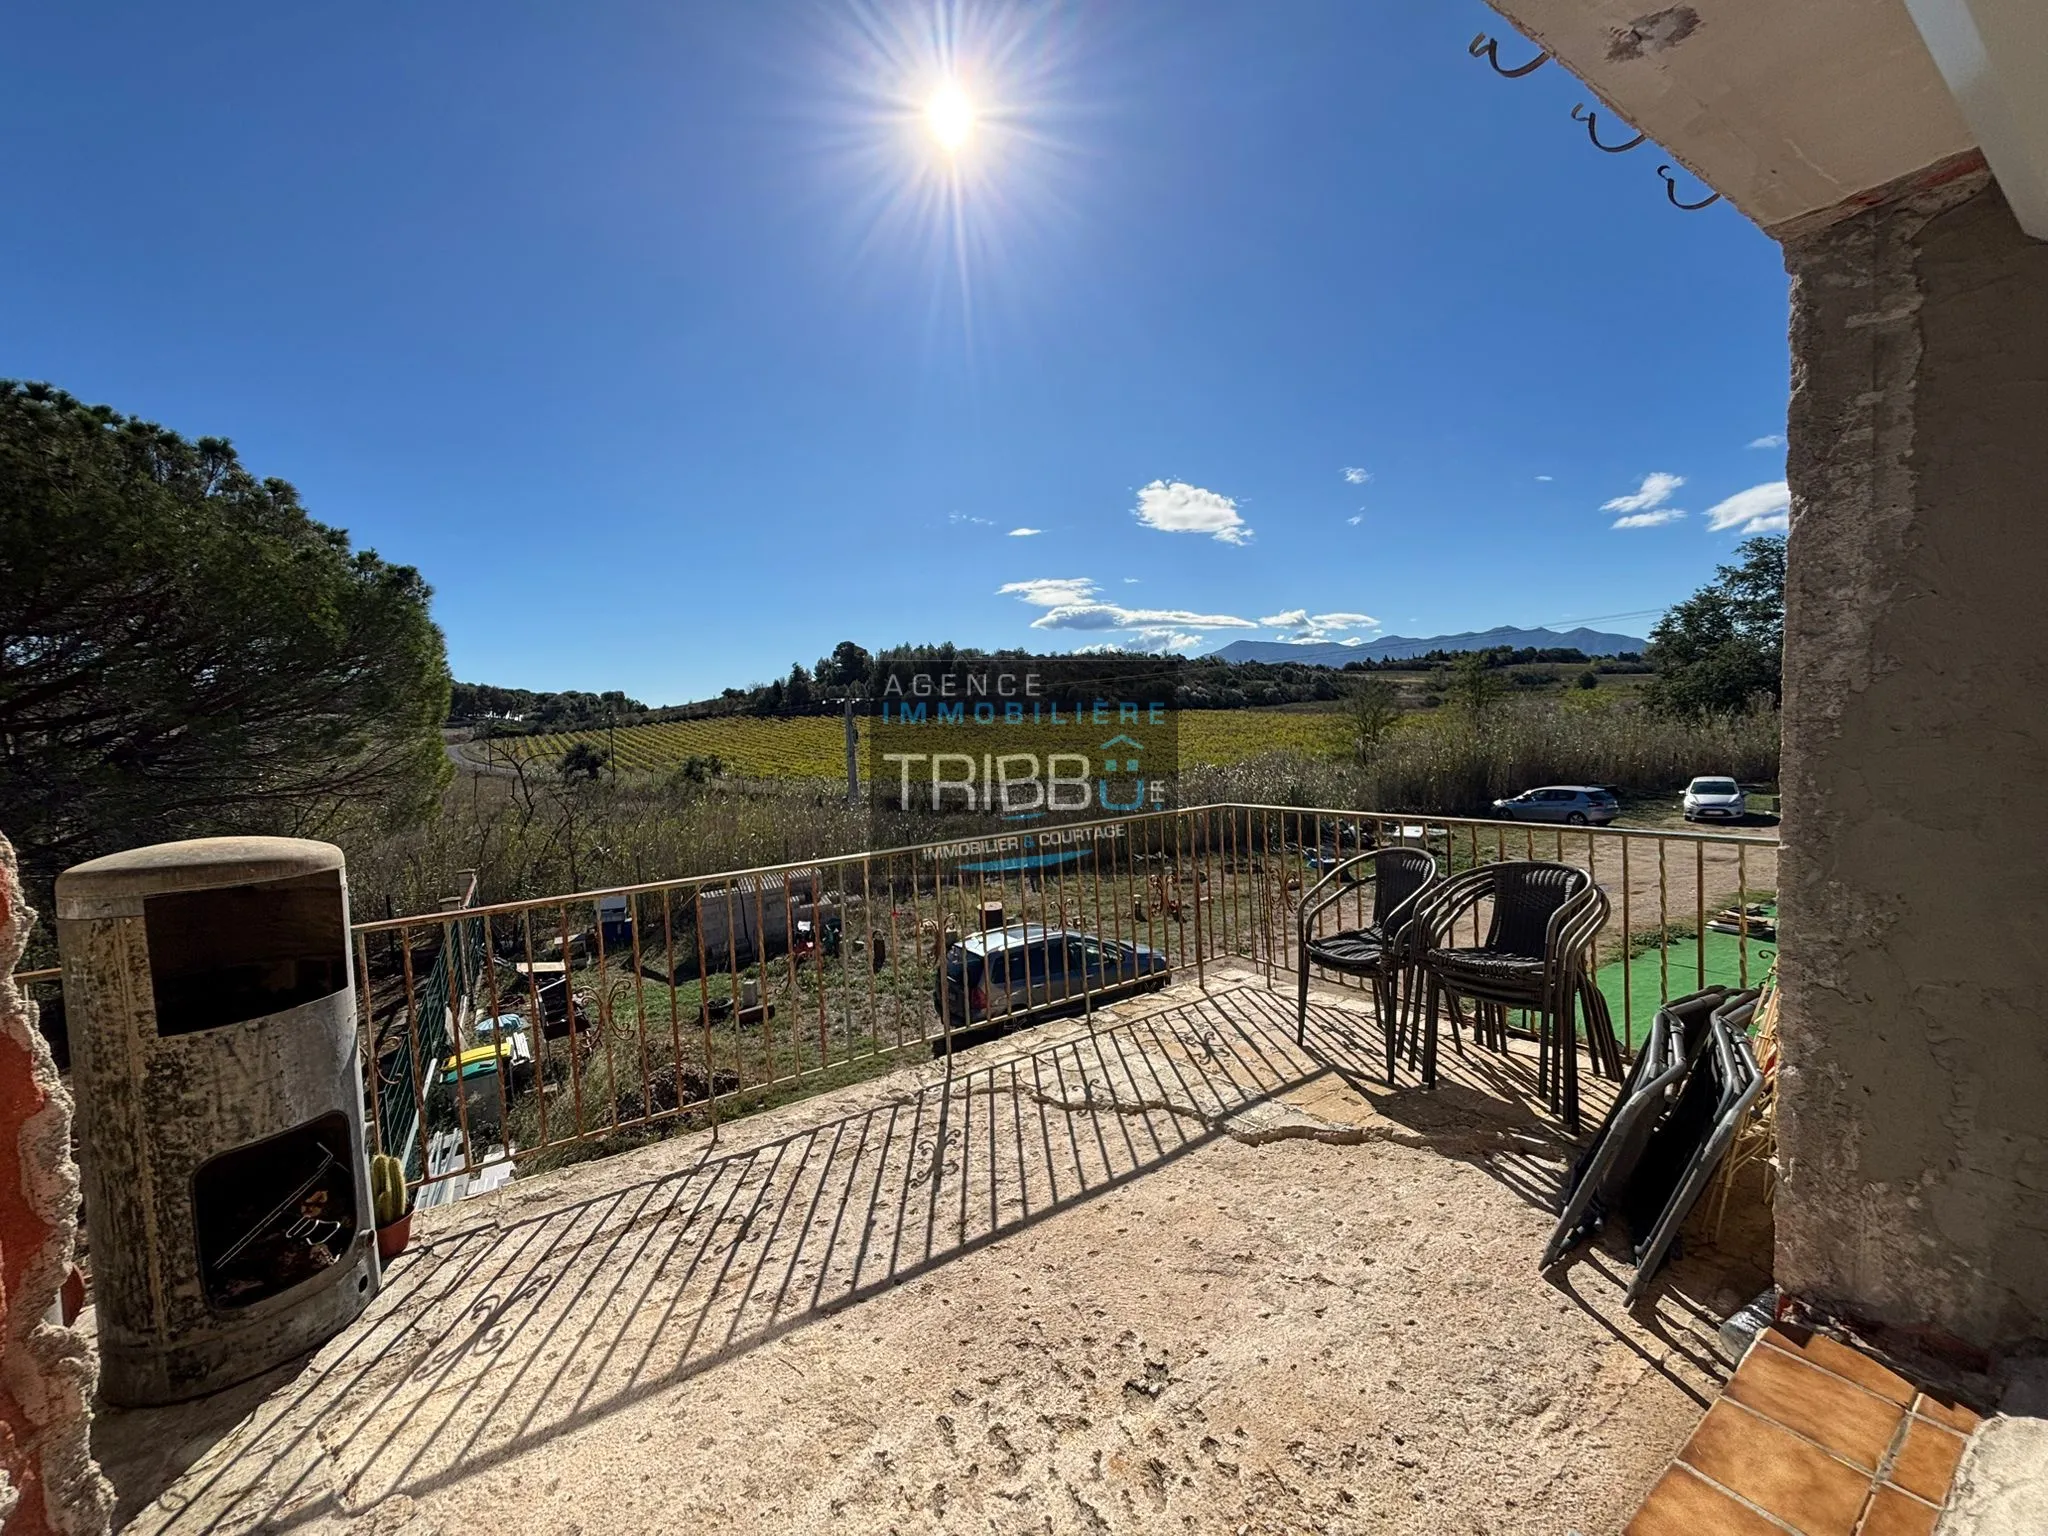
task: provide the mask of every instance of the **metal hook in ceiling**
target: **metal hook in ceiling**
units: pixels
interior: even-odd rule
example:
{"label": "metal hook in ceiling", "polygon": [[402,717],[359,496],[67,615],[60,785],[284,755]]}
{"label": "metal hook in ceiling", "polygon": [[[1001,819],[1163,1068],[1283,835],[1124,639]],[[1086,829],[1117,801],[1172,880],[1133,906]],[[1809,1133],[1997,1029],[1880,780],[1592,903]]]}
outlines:
{"label": "metal hook in ceiling", "polygon": [[1685,211],[1696,211],[1707,207],[1721,199],[1721,194],[1717,192],[1702,200],[1689,203],[1680,200],[1677,193],[1675,180],[1671,173],[1671,168],[1668,164],[1658,166],[1658,174],[1666,183],[1667,197],[1673,206]]}
{"label": "metal hook in ceiling", "polygon": [[1495,72],[1507,78],[1517,78],[1528,75],[1549,61],[1551,55],[1547,52],[1540,53],[1528,63],[1512,68],[1505,68],[1500,64],[1497,53],[1498,40],[1482,33],[1475,36],[1468,48],[1468,54],[1475,58],[1485,57]]}
{"label": "metal hook in ceiling", "polygon": [[1577,103],[1570,112],[1573,120],[1584,122],[1590,140],[1595,148],[1607,153],[1616,154],[1629,151],[1645,142],[1648,136],[1646,132],[1641,132],[1625,142],[1610,145],[1601,141],[1597,133],[1598,113],[1586,111],[1584,103]]}

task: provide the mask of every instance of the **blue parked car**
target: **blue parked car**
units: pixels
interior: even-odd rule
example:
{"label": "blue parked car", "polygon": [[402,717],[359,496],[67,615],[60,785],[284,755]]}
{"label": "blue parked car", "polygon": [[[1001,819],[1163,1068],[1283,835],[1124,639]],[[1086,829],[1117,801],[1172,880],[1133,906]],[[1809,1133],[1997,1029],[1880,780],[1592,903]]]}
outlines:
{"label": "blue parked car", "polygon": [[935,987],[934,1008],[954,1027],[1009,1019],[1091,996],[1143,986],[1165,986],[1171,968],[1166,958],[1142,944],[1101,938],[1077,930],[1049,929],[1037,924],[1017,924],[969,937],[950,948],[943,987]]}

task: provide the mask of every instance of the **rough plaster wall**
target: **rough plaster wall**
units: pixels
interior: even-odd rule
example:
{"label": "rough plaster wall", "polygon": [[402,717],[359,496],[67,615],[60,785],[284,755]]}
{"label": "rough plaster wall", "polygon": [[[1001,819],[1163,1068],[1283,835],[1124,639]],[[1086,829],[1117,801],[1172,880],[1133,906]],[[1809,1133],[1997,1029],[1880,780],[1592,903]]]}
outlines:
{"label": "rough plaster wall", "polygon": [[2048,1335],[2048,872],[2048,666],[2039,623],[2048,565],[2048,247],[2025,239],[1995,188],[1976,176],[1861,214],[1786,247],[1793,288],[1792,512],[1784,731],[1785,1080],[1779,1127],[1787,1166],[1777,1221],[1779,1281],[1791,1291],[1869,1320],[1987,1348]]}
{"label": "rough plaster wall", "polygon": [[96,1365],[84,1335],[46,1320],[71,1263],[76,1228],[79,1177],[69,1149],[71,1104],[25,999],[10,978],[36,918],[23,899],[13,848],[0,836],[0,1480],[0,1526],[8,1536],[80,1535],[108,1529],[112,1494],[91,1458],[87,1439]]}

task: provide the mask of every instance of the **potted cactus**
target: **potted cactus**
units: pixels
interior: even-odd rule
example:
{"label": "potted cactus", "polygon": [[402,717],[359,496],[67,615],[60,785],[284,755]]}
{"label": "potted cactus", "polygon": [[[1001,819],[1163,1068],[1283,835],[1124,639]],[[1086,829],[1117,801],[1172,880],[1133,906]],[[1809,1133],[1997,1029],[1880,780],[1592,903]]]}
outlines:
{"label": "potted cactus", "polygon": [[408,1244],[413,1210],[411,1192],[408,1188],[403,1163],[394,1156],[378,1154],[371,1158],[370,1171],[378,1253],[381,1262],[387,1263],[402,1253]]}

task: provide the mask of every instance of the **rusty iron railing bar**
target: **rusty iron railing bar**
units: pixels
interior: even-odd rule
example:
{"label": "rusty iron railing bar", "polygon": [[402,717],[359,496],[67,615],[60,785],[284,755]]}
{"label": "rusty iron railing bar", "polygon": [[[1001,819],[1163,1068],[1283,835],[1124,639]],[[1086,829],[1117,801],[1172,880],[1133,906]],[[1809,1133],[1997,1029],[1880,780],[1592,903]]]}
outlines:
{"label": "rusty iron railing bar", "polygon": [[[803,969],[787,954],[782,971],[794,973],[798,1001],[807,971],[819,989],[818,1055],[806,1063],[801,1021],[791,1024],[792,1056],[786,1063],[777,1055],[779,1038],[766,1018],[767,988],[756,1000],[763,1012],[763,1082],[748,1084],[744,1070],[748,1050],[738,1023],[745,994],[738,952],[741,905],[751,894],[758,949],[767,942],[765,881],[736,874],[641,882],[614,890],[628,900],[599,903],[612,892],[530,899],[439,912],[356,924],[356,963],[365,976],[362,1027],[374,1039],[376,1027],[368,935],[381,931],[393,937],[398,971],[410,972],[419,929],[431,924],[439,932],[450,988],[445,1007],[432,1007],[417,974],[406,976],[399,1021],[408,1034],[397,1059],[413,1068],[410,1109],[418,1115],[431,1088],[422,1054],[435,1020],[484,1006],[501,1018],[508,1001],[498,985],[493,915],[513,919],[527,959],[527,994],[534,1011],[533,1030],[541,1033],[527,1108],[538,1112],[538,1126],[506,1137],[513,1158],[523,1161],[539,1152],[672,1118],[708,1102],[715,1124],[724,1097],[807,1080],[842,1061],[885,1051],[930,1036],[931,1024],[917,1024],[917,978],[923,959],[909,960],[900,941],[886,969],[875,967],[873,953],[881,932],[872,901],[890,899],[889,926],[902,939],[893,874],[886,897],[877,898],[876,850],[764,867],[786,892],[785,915],[793,933],[797,877],[812,888],[816,951]],[[1079,906],[1095,909],[1098,941],[1123,942],[1125,919],[1118,903],[1130,900],[1130,939],[1153,946],[1174,973],[1191,969],[1206,990],[1208,964],[1247,959],[1271,981],[1278,967],[1293,960],[1294,939],[1287,926],[1292,868],[1330,836],[1376,842],[1407,833],[1407,819],[1380,812],[1347,813],[1231,801],[1221,805],[1093,820],[1085,825],[1111,834],[1096,838]],[[1621,970],[1624,1040],[1633,1023],[1633,844],[1648,838],[1659,854],[1660,993],[1671,986],[1668,843],[1690,844],[1695,862],[1695,973],[1703,972],[1707,857],[1715,845],[1733,847],[1739,906],[1748,893],[1749,844],[1776,848],[1775,839],[1646,829],[1546,827],[1558,859],[1583,840],[1585,866],[1597,882],[1611,850],[1619,845],[1622,883]],[[673,900],[694,898],[701,914],[704,880],[723,879],[719,897],[727,911],[733,1045],[744,1068],[726,1094],[719,1093],[719,1032],[711,1027],[704,924],[696,923],[699,1025],[706,1078],[701,1093],[686,1096]],[[1036,875],[1019,865],[1013,895],[1008,869],[976,868],[976,889],[984,902],[999,887],[1007,919],[1055,930],[1076,926],[1072,884],[1081,867],[1064,861]],[[647,895],[662,898],[663,945],[669,955],[670,1057],[677,1071],[676,1104],[656,1110],[646,946]],[[570,1094],[552,1094],[533,915],[551,908],[558,940]],[[584,1071],[590,1024],[577,1005],[578,955],[595,959],[598,988],[596,1028],[602,1029],[615,1092],[592,1124],[594,1075]],[[1462,836],[1475,864],[1480,862],[1480,836],[1490,826],[1492,855],[1505,857],[1505,827],[1479,818],[1423,817],[1424,838],[1451,850]],[[963,903],[969,892],[941,852],[931,883],[937,969],[942,978],[949,908]],[[642,1102],[628,1115],[617,1091],[620,1045],[637,1053]],[[478,1126],[471,1123],[465,1099],[453,1114],[467,1170],[476,1168]],[[827,964],[825,908],[835,895],[842,906],[838,969]],[[1101,993],[1124,980],[1105,970],[1082,980],[1090,1022]],[[1745,909],[1737,914],[1738,966],[1746,981],[1751,926]],[[633,965],[631,1025],[621,1017],[626,980],[611,975],[614,960]],[[615,947],[604,927],[605,911],[622,912],[629,924],[628,939]],[[947,845],[910,845],[912,912],[923,904],[915,852]],[[380,1098],[370,1120],[380,1143],[397,1135]],[[938,1034],[952,1045],[947,989],[940,984]],[[429,1150],[423,1114],[407,1146],[416,1158]],[[597,919],[586,934],[569,921],[572,905]],[[857,925],[842,909],[857,889],[864,910]],[[1175,919],[1175,890],[1184,890],[1195,908]],[[1350,898],[1363,922],[1368,893],[1362,882]],[[423,1169],[422,1182],[453,1176],[454,1168]],[[848,977],[845,965],[864,963],[866,978]],[[894,1029],[881,1026],[883,1007],[895,1009]],[[1524,850],[1534,853],[1533,830],[1524,825]],[[836,1014],[844,1039],[835,1043],[831,1032]],[[615,1037],[630,1026],[636,1035],[631,1043]],[[1484,915],[1475,911],[1472,920],[1477,938]],[[474,904],[474,879],[462,899]],[[452,1145],[433,1155],[447,1163]]]}

